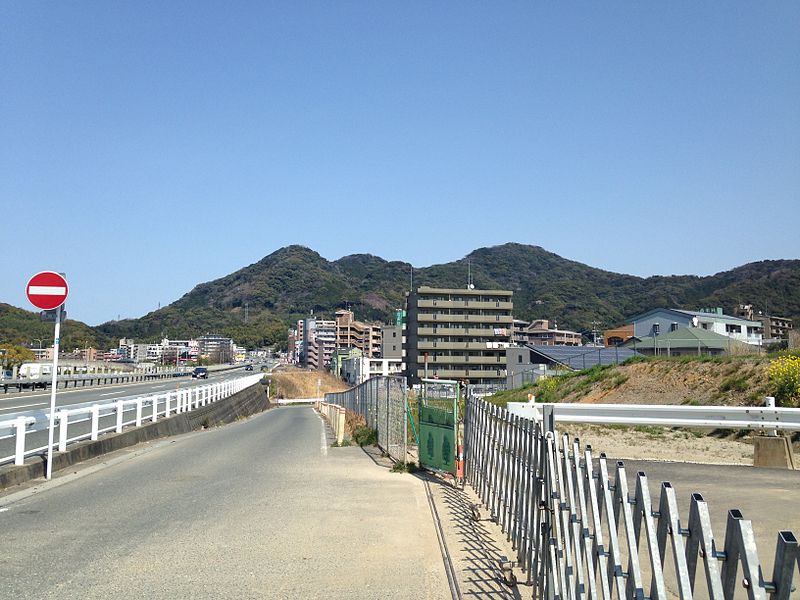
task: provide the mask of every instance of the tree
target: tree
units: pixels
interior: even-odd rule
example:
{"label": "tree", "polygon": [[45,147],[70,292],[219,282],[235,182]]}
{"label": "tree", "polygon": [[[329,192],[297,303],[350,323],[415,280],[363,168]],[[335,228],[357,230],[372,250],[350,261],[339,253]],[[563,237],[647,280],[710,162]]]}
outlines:
{"label": "tree", "polygon": [[2,362],[4,368],[11,369],[18,367],[25,362],[35,361],[35,354],[29,349],[22,346],[10,344],[0,345],[0,359]]}

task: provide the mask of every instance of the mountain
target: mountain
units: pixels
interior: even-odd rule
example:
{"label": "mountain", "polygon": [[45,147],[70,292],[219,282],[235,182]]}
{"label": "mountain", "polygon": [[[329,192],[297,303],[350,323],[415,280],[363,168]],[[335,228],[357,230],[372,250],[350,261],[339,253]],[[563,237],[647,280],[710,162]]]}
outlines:
{"label": "mountain", "polygon": [[[557,320],[559,327],[583,331],[590,329],[596,320],[602,329],[619,325],[629,317],[656,307],[696,308],[721,306],[729,313],[737,303],[750,303],[775,314],[800,319],[800,260],[760,261],[711,276],[659,276],[644,278],[610,272],[565,259],[536,246],[513,243],[476,250],[458,261],[413,270],[413,285],[460,288],[466,284],[469,263],[475,287],[514,290],[515,317],[527,319],[546,318]],[[285,340],[287,325],[310,312],[331,319],[335,310],[349,305],[361,320],[387,320],[393,309],[402,306],[404,292],[410,287],[411,264],[358,253],[330,262],[309,248],[295,245],[280,249],[261,260],[220,279],[201,284],[172,304],[139,319],[107,322],[96,329],[105,336],[147,339],[192,337],[209,332],[224,333],[249,346]]]}
{"label": "mountain", "polygon": [[[50,322],[42,322],[39,313],[25,310],[0,302],[0,343],[8,343],[24,345],[32,347],[39,347],[40,341],[42,347],[48,347],[53,344],[54,325]],[[63,350],[68,351],[86,346],[105,349],[116,342],[105,333],[82,322],[68,319],[62,324],[62,331],[60,345]]]}

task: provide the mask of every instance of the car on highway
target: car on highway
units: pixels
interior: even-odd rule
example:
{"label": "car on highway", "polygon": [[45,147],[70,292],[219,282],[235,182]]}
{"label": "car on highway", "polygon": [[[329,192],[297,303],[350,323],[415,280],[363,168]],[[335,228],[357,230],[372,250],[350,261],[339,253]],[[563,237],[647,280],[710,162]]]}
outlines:
{"label": "car on highway", "polygon": [[198,378],[208,379],[208,369],[205,367],[196,367],[191,374],[193,378]]}

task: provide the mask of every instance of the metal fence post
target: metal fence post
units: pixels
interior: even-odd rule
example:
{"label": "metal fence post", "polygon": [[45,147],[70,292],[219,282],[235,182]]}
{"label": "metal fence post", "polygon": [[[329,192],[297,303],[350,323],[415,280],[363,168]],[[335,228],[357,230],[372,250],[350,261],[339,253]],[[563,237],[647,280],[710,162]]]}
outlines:
{"label": "metal fence post", "polygon": [[15,419],[16,442],[15,445],[15,459],[14,464],[18,466],[24,464],[25,442],[27,422],[27,417],[21,416]]}

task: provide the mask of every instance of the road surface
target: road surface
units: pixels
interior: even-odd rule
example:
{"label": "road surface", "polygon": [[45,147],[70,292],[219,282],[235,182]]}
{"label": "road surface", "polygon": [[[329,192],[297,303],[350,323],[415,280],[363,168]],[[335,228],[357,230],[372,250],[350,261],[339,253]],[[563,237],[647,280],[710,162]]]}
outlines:
{"label": "road surface", "polygon": [[0,498],[0,580],[1,598],[164,598],[366,598],[450,598],[449,588],[422,480],[380,468],[358,447],[332,448],[320,417],[309,407],[278,408],[231,425],[140,446],[84,464],[79,471]]}

